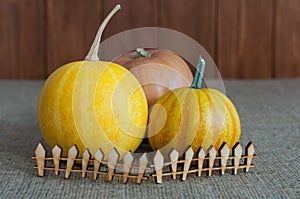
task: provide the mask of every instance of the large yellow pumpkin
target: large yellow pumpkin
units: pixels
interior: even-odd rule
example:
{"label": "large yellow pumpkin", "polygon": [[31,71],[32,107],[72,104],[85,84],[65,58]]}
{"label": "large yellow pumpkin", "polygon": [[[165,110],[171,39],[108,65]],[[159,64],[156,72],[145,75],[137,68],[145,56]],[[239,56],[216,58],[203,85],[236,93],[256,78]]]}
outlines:
{"label": "large yellow pumpkin", "polygon": [[182,153],[190,144],[193,148],[196,152],[201,145],[206,150],[210,145],[214,145],[218,149],[224,141],[231,147],[239,140],[240,134],[240,122],[238,114],[232,102],[223,94],[215,89],[201,88],[202,77],[204,71],[205,63],[202,58],[195,75],[193,83],[191,88],[180,88],[169,92],[157,101],[150,114],[150,123],[148,129],[149,142],[154,150],[159,149],[166,155],[173,147]]}
{"label": "large yellow pumpkin", "polygon": [[[64,156],[72,145],[76,144],[81,153],[86,147],[94,154],[100,147],[106,156],[115,146],[121,154],[121,156],[130,150],[133,151],[139,146],[144,136],[147,123],[148,113],[148,109],[146,97],[142,88],[138,81],[128,70],[117,64],[103,61],[97,61],[98,57],[98,48],[96,43],[100,41],[103,28],[113,14],[110,14],[108,18],[101,25],[93,46],[85,61],[79,61],[67,64],[61,67],[51,74],[45,83],[40,95],[38,107],[38,112],[39,122],[43,136],[48,145],[52,147],[57,144],[63,148]],[[116,7],[113,11],[115,12],[120,7]]]}
{"label": "large yellow pumpkin", "polygon": [[124,68],[114,63],[95,61],[72,62],[61,67],[52,74],[45,83],[40,96],[38,109],[39,121],[44,139],[52,148],[56,143],[66,150],[76,143],[81,152],[87,147],[94,153],[101,147],[101,148],[106,155],[114,146],[121,152],[133,151],[138,147],[144,136],[147,123],[147,104],[145,95],[141,86],[134,76]]}

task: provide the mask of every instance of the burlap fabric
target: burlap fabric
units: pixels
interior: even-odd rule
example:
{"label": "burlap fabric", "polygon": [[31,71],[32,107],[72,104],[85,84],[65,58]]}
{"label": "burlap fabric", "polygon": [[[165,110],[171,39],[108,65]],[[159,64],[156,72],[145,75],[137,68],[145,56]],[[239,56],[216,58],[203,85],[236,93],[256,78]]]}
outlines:
{"label": "burlap fabric", "polygon": [[131,181],[125,185],[121,184],[121,179],[115,178],[113,182],[107,181],[107,176],[99,177],[96,181],[92,180],[92,175],[83,180],[79,174],[72,175],[70,179],[64,179],[62,174],[58,177],[48,172],[45,177],[37,177],[37,170],[32,168],[36,163],[31,158],[38,142],[42,140],[37,120],[36,108],[37,100],[43,81],[0,81],[0,198],[127,198],[300,198],[300,114],[300,79],[291,79],[287,80],[245,81],[225,81],[227,94],[235,103],[240,115],[242,127],[241,143],[245,146],[251,139],[255,146],[258,157],[254,160],[255,168],[248,173],[242,172],[235,176],[227,173],[223,176],[216,174],[210,177],[197,177],[193,175],[189,175],[186,181],[176,180],[165,178],[162,184],[156,184],[152,178],[139,185]]}

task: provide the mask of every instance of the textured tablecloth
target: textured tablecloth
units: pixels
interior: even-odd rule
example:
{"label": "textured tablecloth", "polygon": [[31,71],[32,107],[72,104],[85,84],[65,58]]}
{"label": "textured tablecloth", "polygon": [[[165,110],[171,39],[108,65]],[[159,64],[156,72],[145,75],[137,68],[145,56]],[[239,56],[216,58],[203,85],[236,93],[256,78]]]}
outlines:
{"label": "textured tablecloth", "polygon": [[79,174],[72,175],[70,179],[64,179],[62,174],[58,177],[51,172],[46,173],[46,177],[37,177],[37,170],[33,168],[35,161],[31,159],[38,142],[42,140],[37,120],[36,107],[38,97],[43,81],[0,81],[0,198],[88,198],[300,198],[300,98],[300,79],[290,79],[288,80],[244,81],[225,81],[226,90],[227,94],[236,105],[240,115],[242,127],[241,144],[245,145],[251,140],[255,145],[257,156],[254,160],[255,168],[251,169],[249,173],[241,172],[236,176],[226,173],[223,177],[217,174],[210,177],[203,176],[189,175],[186,181],[176,180],[169,178],[164,179],[162,184],[157,184],[152,180],[143,181],[141,185],[131,182],[125,185],[121,184],[121,179],[117,177],[111,182],[107,181],[107,176],[100,177],[96,180],[92,180],[92,176],[82,179]]}

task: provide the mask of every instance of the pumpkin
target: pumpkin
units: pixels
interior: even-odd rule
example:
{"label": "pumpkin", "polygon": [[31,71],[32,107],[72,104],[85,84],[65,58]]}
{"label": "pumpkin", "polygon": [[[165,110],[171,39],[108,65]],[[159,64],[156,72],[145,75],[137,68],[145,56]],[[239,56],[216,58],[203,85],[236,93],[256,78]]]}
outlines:
{"label": "pumpkin", "polygon": [[142,48],[139,48],[134,51],[128,53],[116,59],[114,62],[119,64],[125,67],[132,72],[142,85],[146,95],[149,108],[162,96],[170,90],[177,88],[190,86],[193,78],[190,68],[182,58],[173,52],[168,50],[162,49],[150,49],[146,50]]}
{"label": "pumpkin", "polygon": [[57,144],[63,149],[64,155],[66,155],[68,150],[72,145],[76,144],[80,152],[83,152],[85,148],[89,148],[90,152],[94,154],[100,146],[105,156],[115,147],[119,151],[121,156],[130,150],[133,151],[139,146],[144,136],[148,117],[148,108],[145,94],[137,79],[125,68],[117,64],[108,62],[100,61],[97,55],[102,32],[109,20],[116,11],[121,8],[118,4],[100,26],[94,42],[89,53],[84,61],[78,61],[66,64],[52,73],[46,81],[41,92],[38,105],[38,114],[39,122],[43,136],[48,145],[52,147]]}
{"label": "pumpkin", "polygon": [[148,127],[148,133],[150,145],[154,150],[159,149],[166,155],[173,147],[182,153],[190,144],[195,152],[201,146],[207,150],[212,144],[218,149],[224,141],[232,148],[239,139],[241,130],[239,117],[234,105],[225,95],[215,89],[205,88],[201,88],[202,79],[204,71],[205,65],[204,59],[200,58],[199,61],[192,85],[190,88],[181,88],[170,91],[158,100],[154,106],[150,114],[150,123]]}

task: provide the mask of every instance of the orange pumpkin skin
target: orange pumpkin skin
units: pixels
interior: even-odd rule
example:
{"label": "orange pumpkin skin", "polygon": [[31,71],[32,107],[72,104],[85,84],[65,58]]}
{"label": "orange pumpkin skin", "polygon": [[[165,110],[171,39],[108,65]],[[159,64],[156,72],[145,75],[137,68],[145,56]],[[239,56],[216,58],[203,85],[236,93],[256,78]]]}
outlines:
{"label": "orange pumpkin skin", "polygon": [[118,58],[114,62],[123,66],[133,73],[134,75],[139,81],[143,87],[147,100],[149,107],[150,107],[161,97],[170,90],[183,87],[189,87],[193,80],[193,76],[189,67],[185,61],[182,58],[171,51],[163,49],[150,49],[146,52],[152,55],[148,56],[150,57],[141,56],[135,51],[130,52]]}
{"label": "orange pumpkin skin", "polygon": [[241,130],[239,116],[232,102],[222,93],[214,89],[210,89],[206,88],[202,89],[185,88],[182,88],[171,91],[158,100],[156,104],[154,105],[150,115],[150,123],[148,129],[149,142],[154,150],[159,149],[165,154],[166,154],[173,148],[181,152],[185,150],[188,145],[191,145],[194,151],[197,151],[201,145],[206,150],[210,145],[214,145],[218,149],[224,141],[232,148],[239,139]]}

